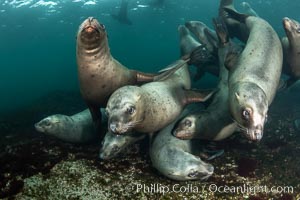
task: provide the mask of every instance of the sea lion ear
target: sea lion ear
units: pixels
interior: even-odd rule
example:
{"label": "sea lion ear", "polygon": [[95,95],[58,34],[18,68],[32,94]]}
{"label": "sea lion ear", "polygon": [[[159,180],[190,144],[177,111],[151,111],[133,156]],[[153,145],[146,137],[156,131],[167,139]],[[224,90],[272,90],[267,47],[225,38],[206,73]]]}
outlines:
{"label": "sea lion ear", "polygon": [[137,94],[136,101],[139,101],[141,98],[141,94],[139,94],[138,96]]}
{"label": "sea lion ear", "polygon": [[238,93],[235,93],[235,96],[238,102],[240,102],[240,97]]}

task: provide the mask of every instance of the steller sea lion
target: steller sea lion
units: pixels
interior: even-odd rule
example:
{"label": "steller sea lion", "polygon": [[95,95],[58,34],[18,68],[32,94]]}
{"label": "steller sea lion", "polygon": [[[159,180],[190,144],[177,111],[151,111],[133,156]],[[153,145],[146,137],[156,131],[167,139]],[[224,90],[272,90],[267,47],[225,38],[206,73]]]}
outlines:
{"label": "steller sea lion", "polygon": [[[279,84],[282,67],[282,61],[283,57],[281,44],[277,34],[268,22],[258,17],[245,15],[236,13],[231,4],[229,7],[220,7],[223,11],[221,16],[229,27],[232,25],[228,19],[234,19],[235,21],[241,23],[236,27],[246,27],[249,36],[247,40],[246,45],[238,60],[236,65],[229,70],[229,105],[231,114],[239,127],[249,140],[258,141],[262,139],[264,126],[267,116],[268,108],[272,102]],[[245,29],[236,29],[236,31],[243,32]]]}
{"label": "steller sea lion", "polygon": [[[157,169],[162,174],[170,179],[182,181],[191,180],[204,180],[211,176],[214,169],[212,165],[201,160],[198,155],[201,155],[205,150],[202,145],[199,145],[200,140],[181,140],[174,137],[171,133],[172,128],[177,120],[182,117],[197,106],[196,110],[200,109],[198,105],[189,105],[180,115],[176,120],[166,127],[159,131],[151,143],[150,150],[150,156],[153,167]],[[99,157],[105,160],[111,159],[117,156],[121,152],[125,150],[128,146],[133,144],[147,136],[145,133],[139,134],[133,133],[122,135],[118,135],[108,132],[103,141]],[[209,157],[207,160],[212,159],[221,154],[220,152]]]}
{"label": "steller sea lion", "polygon": [[189,21],[185,23],[185,25],[188,29],[188,30],[192,32],[195,37],[196,35],[196,37],[200,43],[204,45],[213,56],[214,54],[216,58],[217,56],[218,42],[216,34],[214,30],[210,29],[207,25],[202,22],[198,21]]}
{"label": "steller sea lion", "polygon": [[207,100],[212,94],[212,92],[201,93],[190,90],[191,84],[188,67],[185,63],[184,66],[171,75],[165,80],[148,83],[141,86],[125,86],[115,91],[108,100],[106,111],[108,118],[108,127],[114,134],[123,134],[131,131],[135,131],[143,133],[153,133],[161,129],[171,123],[181,112],[186,105],[193,102],[199,102]]}
{"label": "steller sea lion", "polygon": [[131,133],[124,135],[118,135],[114,134],[109,131],[108,131],[105,136],[102,142],[101,149],[100,147],[99,157],[104,160],[112,159],[113,158],[117,156],[127,148],[128,146],[133,144],[145,138],[148,135],[144,134]]}
{"label": "steller sea lion", "polygon": [[220,21],[215,20],[214,22],[219,39],[219,48],[218,53],[220,66],[219,68],[220,72],[219,83],[217,87],[217,91],[214,95],[211,104],[204,110],[188,115],[180,121],[176,126],[173,131],[173,135],[181,139],[194,139],[217,140],[221,140],[226,138],[235,132],[237,128],[236,124],[232,121],[229,110],[228,103],[228,71],[224,65],[235,65],[239,55],[241,51],[241,47],[229,41],[229,39],[225,29]]}
{"label": "steller sea lion", "polygon": [[215,76],[219,76],[219,68],[217,64],[215,63],[217,62],[211,52],[207,49],[206,45],[201,43],[201,41],[199,42],[191,35],[189,30],[188,30],[185,26],[181,25],[178,27],[180,50],[181,56],[187,55],[189,54],[196,48],[202,47],[202,59],[192,64],[195,65],[197,69],[197,73],[194,78],[194,80],[198,80],[207,72]]}
{"label": "steller sea lion", "polygon": [[222,17],[223,21],[225,21],[228,32],[230,37],[232,38],[236,37],[237,38],[243,42],[246,43],[248,38],[249,38],[249,31],[245,24],[244,23],[240,23],[240,21],[234,18],[228,16],[228,12],[223,8],[228,8],[232,10],[236,11],[234,6],[233,4],[233,0],[222,0],[220,1],[219,10],[219,17]]}
{"label": "steller sea lion", "polygon": [[197,67],[197,73],[194,78],[194,80],[198,80],[199,79],[203,76],[205,72],[207,72],[213,75],[218,76],[219,74],[219,67],[214,63],[210,61],[214,58],[213,57],[206,47],[207,46],[203,44],[194,39],[187,28],[185,26],[181,25],[178,28],[179,35],[180,41],[180,48],[181,56],[187,55],[191,53],[194,49],[201,47],[202,47],[202,60],[198,60],[198,62],[193,64]]}
{"label": "steller sea lion", "polygon": [[67,142],[76,143],[85,143],[90,142],[97,138],[97,133],[93,124],[92,118],[88,109],[70,116],[59,114],[49,116],[45,118],[39,122],[35,124],[36,131],[50,135]]}
{"label": "steller sea lion", "polygon": [[154,138],[150,150],[150,157],[153,165],[160,173],[169,178],[175,180],[179,181],[196,180],[205,180],[213,174],[214,168],[212,165],[201,160],[199,156],[202,151],[202,145],[199,145],[200,141],[198,140],[181,140],[173,136],[171,132],[177,120],[186,115],[190,109],[189,105],[173,122],[166,127],[159,131],[159,132]]}
{"label": "steller sea lion", "polygon": [[146,83],[154,80],[155,75],[151,74],[148,74],[129,69],[124,66],[115,59],[113,57],[110,52],[107,34],[105,27],[92,17],[89,17],[80,25],[77,36],[77,46],[76,50],[77,58],[78,71],[79,83],[81,94],[87,105],[92,115],[93,121],[99,126],[101,123],[101,118],[100,107],[104,108],[110,95],[117,89],[126,85],[132,85]]}
{"label": "steller sea lion", "polygon": [[283,72],[284,72],[291,77],[290,78],[287,82],[287,85],[290,86],[297,80],[300,78],[300,23],[292,19],[286,17],[282,19],[283,25],[286,35],[286,37],[282,38],[282,42],[284,55],[284,59]]}

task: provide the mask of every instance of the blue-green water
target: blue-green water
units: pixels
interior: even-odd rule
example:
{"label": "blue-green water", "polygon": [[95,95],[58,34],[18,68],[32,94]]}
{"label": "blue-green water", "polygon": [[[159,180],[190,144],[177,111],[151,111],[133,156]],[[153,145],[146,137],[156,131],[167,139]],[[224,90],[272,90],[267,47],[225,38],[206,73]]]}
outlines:
{"label": "blue-green water", "polygon": [[[211,18],[217,15],[219,0],[166,0],[164,6],[160,8],[154,8],[147,5],[153,0],[130,1],[128,15],[134,25],[130,26],[118,23],[110,15],[118,12],[120,0],[95,0],[91,1],[83,0],[40,1],[36,0],[2,0],[0,6],[0,56],[1,60],[0,85],[1,96],[0,105],[0,112],[13,110],[25,105],[39,97],[55,90],[78,90],[75,48],[75,36],[79,25],[87,16],[93,16],[103,23],[107,28],[112,55],[127,67],[149,72],[156,71],[175,60],[179,57],[179,50],[177,26],[189,20],[199,20],[211,25]],[[299,19],[300,4],[296,1],[285,0],[265,1],[253,1],[248,1],[261,17],[269,21],[282,37],[283,35],[281,20],[284,16]],[[239,7],[241,0],[234,3]]]}

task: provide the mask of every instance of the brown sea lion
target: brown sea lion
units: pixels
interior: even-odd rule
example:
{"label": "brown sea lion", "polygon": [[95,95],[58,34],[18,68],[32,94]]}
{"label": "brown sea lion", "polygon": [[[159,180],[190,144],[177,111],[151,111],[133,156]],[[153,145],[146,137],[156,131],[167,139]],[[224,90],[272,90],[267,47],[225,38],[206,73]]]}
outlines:
{"label": "brown sea lion", "polygon": [[[236,31],[242,32],[247,31],[249,35],[246,41],[246,45],[235,67],[231,68],[229,74],[229,103],[231,114],[241,130],[250,140],[257,141],[262,139],[264,126],[267,116],[268,108],[273,100],[277,90],[280,78],[282,67],[282,61],[283,57],[281,44],[277,34],[268,22],[258,17],[245,15],[237,13],[234,9],[230,9],[234,6],[230,5],[225,7],[221,7],[222,13],[221,17],[225,20],[226,25],[231,26],[231,20],[227,19],[232,19],[243,25],[238,25],[241,29],[236,29]],[[240,27],[247,27],[244,29]]]}
{"label": "brown sea lion", "polygon": [[154,74],[148,74],[129,69],[112,57],[110,51],[107,34],[104,25],[100,24],[95,18],[89,17],[80,25],[77,36],[77,46],[76,50],[79,82],[81,94],[87,104],[92,116],[93,120],[97,125],[101,125],[101,115],[99,107],[106,107],[106,104],[109,97],[116,89],[126,85],[134,85],[149,82],[154,80]]}
{"label": "brown sea lion", "polygon": [[288,83],[288,86],[292,85],[294,82],[300,78],[300,23],[292,19],[286,17],[282,19],[283,25],[287,37],[282,38],[282,42],[284,55],[284,61],[283,70],[286,74],[290,76],[290,78],[287,83]]}

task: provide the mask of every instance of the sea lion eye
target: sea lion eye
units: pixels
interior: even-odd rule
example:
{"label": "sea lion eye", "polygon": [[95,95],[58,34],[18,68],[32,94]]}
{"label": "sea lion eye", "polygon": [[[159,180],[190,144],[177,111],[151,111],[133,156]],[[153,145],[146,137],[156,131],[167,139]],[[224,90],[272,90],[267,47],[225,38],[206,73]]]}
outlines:
{"label": "sea lion eye", "polygon": [[297,33],[300,33],[300,27],[298,29],[297,27],[297,31],[296,29]]}
{"label": "sea lion eye", "polygon": [[249,121],[251,112],[249,109],[243,109],[242,114],[243,119],[247,121]]}
{"label": "sea lion eye", "polygon": [[46,120],[43,122],[44,126],[50,126],[51,124],[49,120]]}
{"label": "sea lion eye", "polygon": [[127,108],[127,113],[131,115],[135,112],[135,108],[133,106],[129,106],[131,107]]}
{"label": "sea lion eye", "polygon": [[186,120],[185,122],[185,126],[190,127],[192,126],[190,125],[192,125],[190,120]]}

